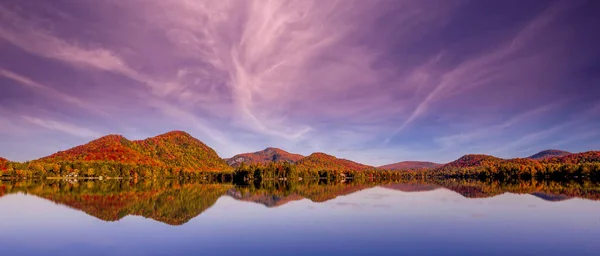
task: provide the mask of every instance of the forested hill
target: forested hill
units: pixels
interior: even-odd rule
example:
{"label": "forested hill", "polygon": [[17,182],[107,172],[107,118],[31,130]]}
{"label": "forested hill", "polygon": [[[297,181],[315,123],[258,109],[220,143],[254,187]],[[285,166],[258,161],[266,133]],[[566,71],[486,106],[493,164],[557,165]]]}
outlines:
{"label": "forested hill", "polygon": [[373,170],[377,168],[370,166],[358,163],[345,159],[340,159],[333,156],[322,153],[314,153],[310,155],[299,160],[296,164],[296,168],[299,170],[314,170],[318,171],[320,170],[343,171],[349,170],[354,171],[360,171]]}
{"label": "forested hill", "polygon": [[569,164],[592,163],[596,163],[600,162],[600,151],[586,151],[588,152],[583,152],[556,157],[552,157],[541,160],[542,163],[550,163]]}
{"label": "forested hill", "polygon": [[570,152],[561,150],[550,149],[548,150],[544,150],[537,153],[528,157],[529,159],[540,160],[546,159],[548,158],[565,156],[573,153]]}
{"label": "forested hill", "polygon": [[174,131],[139,141],[134,141],[134,148],[146,156],[157,160],[170,167],[182,167],[186,169],[208,171],[222,171],[233,170],[222,158],[217,155],[216,151],[197,139],[186,133],[181,131]]}
{"label": "forested hill", "polygon": [[79,146],[63,151],[58,152],[49,156],[33,161],[43,163],[71,163],[78,162],[91,163],[95,162],[118,163],[132,165],[137,165],[155,167],[166,167],[186,170],[187,171],[231,171],[232,169],[224,160],[220,158],[214,150],[185,132],[178,131],[174,131],[143,140],[131,141],[120,135],[109,135],[90,142],[84,145]]}
{"label": "forested hill", "polygon": [[490,155],[476,154],[469,154],[465,155],[454,161],[444,165],[443,167],[458,167],[456,168],[468,167],[479,166],[492,165],[505,160]]}
{"label": "forested hill", "polygon": [[290,153],[284,150],[277,148],[268,147],[264,150],[256,152],[239,154],[232,157],[226,160],[228,164],[234,167],[239,167],[242,163],[247,164],[266,164],[270,162],[283,162],[294,163],[303,158],[304,156],[302,155]]}

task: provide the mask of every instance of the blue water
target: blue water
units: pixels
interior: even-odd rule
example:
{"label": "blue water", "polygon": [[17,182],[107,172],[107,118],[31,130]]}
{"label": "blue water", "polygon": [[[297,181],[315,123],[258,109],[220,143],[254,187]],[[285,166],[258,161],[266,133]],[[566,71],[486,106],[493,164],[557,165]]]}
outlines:
{"label": "blue water", "polygon": [[184,224],[175,226],[138,216],[127,216],[118,221],[108,222],[89,215],[84,212],[31,195],[11,194],[0,198],[0,249],[3,255],[277,255],[600,255],[600,202],[576,198],[552,202],[530,195],[505,194],[481,199],[470,199],[443,188],[422,192],[405,192],[378,187],[374,187],[319,203],[304,199],[289,202],[279,206],[270,208],[258,203],[237,200],[227,195],[221,196],[213,206]]}

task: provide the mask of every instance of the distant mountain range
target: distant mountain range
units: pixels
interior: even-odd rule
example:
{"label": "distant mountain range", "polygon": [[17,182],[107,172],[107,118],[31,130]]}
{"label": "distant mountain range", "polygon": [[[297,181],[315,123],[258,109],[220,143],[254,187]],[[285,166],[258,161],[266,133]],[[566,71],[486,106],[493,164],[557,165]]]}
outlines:
{"label": "distant mountain range", "polygon": [[269,147],[264,150],[256,152],[239,154],[232,157],[226,160],[227,164],[234,167],[239,167],[242,163],[247,164],[254,164],[258,163],[261,164],[265,164],[271,162],[285,162],[294,163],[305,157],[299,154],[293,154],[281,149]]}
{"label": "distant mountain range", "polygon": [[535,155],[541,156],[538,158],[523,158],[503,159],[488,155],[474,154],[466,155],[454,161],[434,169],[437,171],[446,171],[458,168],[480,167],[484,166],[491,167],[503,165],[506,166],[536,166],[536,164],[571,164],[594,163],[600,162],[600,151],[589,151],[587,152],[565,154],[563,153],[553,156],[547,155],[547,153],[541,152]]}
{"label": "distant mountain range", "polygon": [[[342,170],[349,171],[386,170],[420,170],[485,166],[501,163],[531,164],[537,161],[544,163],[569,163],[596,162],[600,161],[600,151],[593,151],[574,154],[566,151],[552,149],[542,151],[526,158],[503,159],[492,156],[479,154],[471,154],[463,156],[456,160],[445,164],[417,161],[406,161],[375,167],[340,158],[320,152],[305,156],[288,152],[281,149],[270,147],[262,151],[240,154],[227,159],[223,159],[217,155],[216,151],[183,131],[173,131],[164,134],[142,140],[131,141],[120,135],[108,135],[79,146],[32,161],[31,163],[97,162],[105,162],[122,163],[135,165],[168,167],[191,171],[199,170],[204,171],[230,171],[242,164],[266,164],[272,162],[286,162],[294,164],[298,170]],[[0,170],[5,169],[8,161],[0,157]]]}

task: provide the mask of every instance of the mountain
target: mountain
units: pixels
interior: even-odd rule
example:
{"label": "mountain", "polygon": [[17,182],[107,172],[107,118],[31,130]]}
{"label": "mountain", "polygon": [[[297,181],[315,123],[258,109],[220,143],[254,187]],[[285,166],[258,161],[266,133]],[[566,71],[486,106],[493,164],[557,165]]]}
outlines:
{"label": "mountain", "polygon": [[297,161],[296,168],[301,171],[304,170],[321,171],[319,170],[340,171],[361,171],[372,170],[376,167],[365,165],[348,160],[344,159],[340,159],[333,156],[317,152],[319,153],[314,153]]}
{"label": "mountain", "polygon": [[595,163],[600,162],[600,151],[587,151],[589,152],[584,152],[565,155],[564,156],[552,157],[541,160],[542,162],[549,163],[571,164],[588,163]]}
{"label": "mountain", "polygon": [[143,140],[131,141],[120,135],[108,135],[92,141],[86,144],[63,151],[58,152],[49,156],[36,160],[42,162],[112,162],[128,164],[181,168],[186,170],[195,171],[228,171],[232,169],[217,154],[214,150],[185,132],[179,131],[173,131]]}
{"label": "mountain", "polygon": [[156,159],[144,155],[139,151],[135,149],[134,143],[119,135],[107,135],[83,145],[77,146],[67,150],[58,152],[49,156],[48,156],[35,161],[50,162],[77,162],[79,161],[88,162],[102,161],[124,163],[135,163],[141,165],[160,165],[161,163]]}
{"label": "mountain", "polygon": [[194,170],[211,171],[219,171],[232,169],[218,155],[215,150],[209,147],[197,139],[186,133],[181,131],[173,131],[158,136],[138,141],[134,141],[135,148],[145,156],[155,159],[170,167],[180,167]]}
{"label": "mountain", "polygon": [[480,154],[467,154],[469,155],[465,155],[458,159],[454,161],[447,164],[443,165],[443,167],[456,167],[460,168],[465,167],[470,167],[487,165],[491,165],[504,161],[504,160],[493,156]]}
{"label": "mountain", "polygon": [[294,163],[304,157],[304,156],[297,154],[290,153],[281,149],[269,147],[264,150],[256,152],[250,153],[245,153],[236,155],[226,160],[228,165],[235,167],[239,167],[242,163],[249,164],[253,164],[258,163],[263,164],[271,162],[285,162]]}
{"label": "mountain", "polygon": [[536,160],[540,160],[549,158],[554,157],[559,157],[568,155],[573,153],[571,153],[566,151],[551,149],[547,150],[544,150],[537,153],[528,157],[530,159]]}
{"label": "mountain", "polygon": [[430,169],[442,166],[442,164],[432,163],[433,162],[413,161],[402,161],[404,162],[400,162],[381,166],[378,167],[378,169],[387,170],[413,170]]}

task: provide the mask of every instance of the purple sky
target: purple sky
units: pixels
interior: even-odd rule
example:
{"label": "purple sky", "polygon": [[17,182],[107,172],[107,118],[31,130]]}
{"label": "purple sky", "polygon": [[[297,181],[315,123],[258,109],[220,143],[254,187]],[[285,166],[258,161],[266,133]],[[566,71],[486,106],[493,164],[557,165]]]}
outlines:
{"label": "purple sky", "polygon": [[579,152],[600,148],[600,1],[487,1],[419,0],[412,1],[318,0],[279,1],[221,0],[217,1],[175,0],[31,1],[3,0],[0,6],[0,156],[20,161],[33,159],[92,140],[106,134],[121,134],[131,139],[141,139],[171,130],[185,130],[214,148],[223,157],[273,146],[304,154],[320,151],[369,164],[378,165],[405,160],[451,161],[467,153],[482,153],[505,157],[527,156],[547,147]]}

